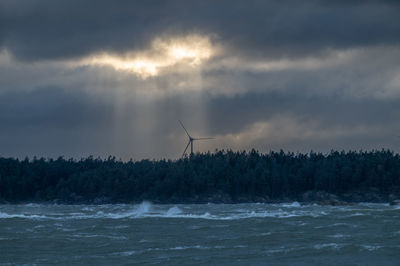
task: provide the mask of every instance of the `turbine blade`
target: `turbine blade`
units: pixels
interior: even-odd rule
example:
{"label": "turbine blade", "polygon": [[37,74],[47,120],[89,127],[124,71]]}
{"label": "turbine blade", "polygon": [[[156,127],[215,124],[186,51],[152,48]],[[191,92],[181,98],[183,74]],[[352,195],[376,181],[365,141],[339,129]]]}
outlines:
{"label": "turbine blade", "polygon": [[182,158],[184,156],[189,145],[191,141],[189,139],[189,141],[182,155]]}
{"label": "turbine blade", "polygon": [[181,121],[179,120],[178,120],[185,131],[189,138],[191,138],[190,134],[188,132]]}
{"label": "turbine blade", "polygon": [[203,140],[216,139],[212,137],[207,137],[205,138],[193,138],[193,140]]}

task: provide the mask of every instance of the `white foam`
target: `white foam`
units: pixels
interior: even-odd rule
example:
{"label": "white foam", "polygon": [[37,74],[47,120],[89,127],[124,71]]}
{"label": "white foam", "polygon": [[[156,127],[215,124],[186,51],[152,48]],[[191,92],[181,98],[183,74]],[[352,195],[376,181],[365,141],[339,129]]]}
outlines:
{"label": "white foam", "polygon": [[99,211],[93,215],[76,216],[68,217],[72,219],[93,218],[99,218],[122,219],[127,218],[131,219],[144,218],[176,218],[220,220],[234,220],[254,218],[280,218],[303,217],[319,217],[328,214],[322,211],[316,212],[317,211],[293,210],[287,210],[285,211],[281,209],[275,210],[268,210],[248,211],[242,210],[242,212],[226,213],[210,214],[209,212],[199,213],[184,213],[178,206],[173,206],[166,211],[158,210],[154,210],[150,203],[146,202],[141,204],[134,209],[129,211],[110,213],[106,213]]}
{"label": "white foam", "polygon": [[43,228],[46,226],[42,225],[38,225],[33,227],[35,229]]}
{"label": "white foam", "polygon": [[179,246],[167,248],[149,248],[143,251],[148,251],[146,252],[153,251],[170,251],[177,250],[194,249],[203,249],[201,250],[211,249],[211,247],[208,247],[199,245],[196,245],[192,246]]}
{"label": "white foam", "polygon": [[80,233],[76,233],[78,234],[73,234],[72,237],[79,238],[105,238],[117,240],[127,240],[127,238],[123,236],[104,235],[102,234],[92,234]]}
{"label": "white foam", "polygon": [[72,232],[77,231],[77,229],[63,228],[61,228],[61,231],[68,232]]}
{"label": "white foam", "polygon": [[269,255],[271,255],[279,253],[288,253],[290,252],[304,249],[304,247],[288,248],[290,247],[281,246],[277,249],[270,249],[264,252],[267,253]]}
{"label": "white foam", "polygon": [[372,251],[382,248],[382,246],[376,245],[377,246],[369,245],[361,245],[362,248],[368,250],[368,251]]}
{"label": "white foam", "polygon": [[343,226],[352,227],[354,228],[359,226],[347,223],[333,223],[335,224],[331,224],[324,226],[317,226],[313,228],[317,229],[326,228],[332,227]]}
{"label": "white foam", "polygon": [[[19,213],[13,214],[4,212],[0,212],[0,219],[16,218],[33,219],[66,220],[93,219],[121,219],[166,218],[193,219],[220,220],[233,220],[259,218],[261,219],[266,218],[289,219],[295,217],[310,217],[315,218],[328,215],[332,212],[326,209],[316,208],[309,205],[302,206],[297,202],[282,204],[265,204],[227,205],[222,208],[218,205],[202,205],[193,206],[187,205],[177,205],[167,208],[163,205],[153,205],[149,202],[145,201],[137,205],[129,205],[123,204],[119,205],[83,206],[78,211],[62,213],[62,211],[47,213],[39,212],[35,207],[35,213]],[[342,219],[350,216],[367,215],[361,210],[353,214],[347,213]],[[333,225],[327,225],[327,227],[340,225],[338,223]],[[347,223],[342,225],[350,226]],[[335,208],[335,212],[339,211]]]}
{"label": "white foam", "polygon": [[367,215],[359,212],[357,212],[355,213],[344,217],[353,217],[360,216],[364,216]]}
{"label": "white foam", "polygon": [[166,216],[171,216],[178,215],[182,213],[182,210],[175,206],[173,207],[172,207],[169,209],[168,210],[166,214]]}
{"label": "white foam", "polygon": [[150,214],[146,216],[148,217],[167,218],[180,218],[199,219],[209,219],[214,220],[219,219],[223,219],[216,216],[210,214],[210,213],[207,212],[203,214],[167,214],[163,213],[157,214]]}
{"label": "white foam", "polygon": [[335,238],[345,238],[350,237],[350,235],[338,234],[334,234],[336,235],[331,235],[328,237]]}
{"label": "white foam", "polygon": [[176,246],[178,247],[173,247],[168,250],[182,250],[195,248],[199,248],[202,246]]}
{"label": "white foam", "polygon": [[192,246],[178,246],[169,248],[161,249],[162,250],[178,250],[195,249],[206,250],[216,248],[220,248],[220,246],[211,247],[198,245],[194,245]]}
{"label": "white foam", "polygon": [[326,243],[324,244],[318,244],[314,245],[314,248],[317,249],[326,249],[324,248],[334,249],[336,250],[340,248],[340,246],[338,244],[334,243]]}
{"label": "white foam", "polygon": [[283,249],[270,249],[265,252],[268,254],[273,254],[285,252],[285,250]]}
{"label": "white foam", "polygon": [[10,219],[15,218],[32,219],[44,219],[48,217],[46,216],[38,215],[34,215],[16,214],[11,214],[0,212],[0,219]]}
{"label": "white foam", "polygon": [[322,212],[318,213],[308,212],[298,212],[294,211],[290,212],[281,210],[275,211],[257,211],[229,214],[211,214],[207,212],[197,214],[193,213],[183,213],[182,210],[177,207],[173,207],[165,211],[150,211],[151,206],[142,206],[142,205],[137,208],[129,211],[104,213],[103,211],[99,211],[94,214],[84,214],[80,215],[76,214],[57,215],[57,217],[51,216],[32,214],[11,214],[0,212],[0,219],[9,219],[13,218],[34,219],[61,220],[99,219],[123,219],[127,218],[131,219],[146,218],[176,218],[220,220],[234,220],[254,218],[280,218],[303,217],[318,217],[326,214]]}
{"label": "white foam", "polygon": [[145,201],[141,203],[138,207],[135,212],[136,212],[136,217],[141,216],[147,213],[151,210],[152,206],[151,202]]}
{"label": "white foam", "polygon": [[129,251],[127,251],[112,253],[112,255],[121,256],[129,256],[146,253],[146,252],[159,251],[178,251],[190,249],[208,250],[213,249],[222,249],[227,247],[219,245],[213,246],[191,245],[193,246],[181,246],[169,247],[161,248],[157,247],[134,251],[135,250]]}
{"label": "white foam", "polygon": [[86,218],[108,218],[112,219],[133,218],[139,218],[144,217],[150,212],[152,208],[152,204],[150,202],[144,201],[133,210],[123,212],[119,213],[104,213],[103,211],[99,211],[93,216],[87,215]]}
{"label": "white foam", "polygon": [[124,251],[126,252],[113,253],[116,255],[127,256],[131,256],[137,254],[137,252],[135,251]]}
{"label": "white foam", "polygon": [[288,208],[297,207],[301,207],[301,204],[300,203],[295,201],[296,202],[288,203],[281,204],[282,207],[290,207]]}

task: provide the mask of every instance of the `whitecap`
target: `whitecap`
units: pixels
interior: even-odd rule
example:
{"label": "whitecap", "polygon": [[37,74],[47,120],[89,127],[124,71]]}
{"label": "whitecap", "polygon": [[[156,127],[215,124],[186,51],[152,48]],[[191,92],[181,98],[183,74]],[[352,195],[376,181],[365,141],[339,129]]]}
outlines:
{"label": "whitecap", "polygon": [[336,235],[331,235],[328,237],[335,238],[345,238],[349,237],[349,235],[339,234],[334,234]]}
{"label": "whitecap", "polygon": [[11,214],[0,212],[0,219],[10,219],[15,218],[32,219],[44,219],[49,218],[46,216],[38,215],[34,215],[16,214]]}
{"label": "whitecap", "polygon": [[323,249],[327,248],[331,249],[335,249],[335,250],[340,248],[340,246],[338,244],[334,243],[327,243],[323,244],[318,244],[314,245],[314,248],[317,249]]}
{"label": "whitecap", "polygon": [[170,250],[182,250],[191,248],[192,247],[182,246],[178,246],[176,247],[170,248]]}
{"label": "whitecap", "polygon": [[68,232],[78,231],[77,230],[77,229],[63,228],[61,228],[61,231]]}
{"label": "whitecap", "polygon": [[42,228],[46,227],[43,225],[39,225],[32,227],[35,229]]}
{"label": "whitecap", "polygon": [[323,226],[317,226],[313,228],[318,229],[325,228],[334,227],[343,226],[356,228],[357,227],[359,226],[351,224],[345,223],[334,223],[332,224],[331,224]]}
{"label": "whitecap", "polygon": [[149,213],[152,208],[152,204],[149,202],[145,201],[140,204],[133,210],[117,213],[104,213],[103,211],[99,211],[93,216],[85,216],[79,218],[108,218],[112,219],[133,218],[139,218],[144,217]]}
{"label": "whitecap", "polygon": [[131,256],[137,254],[137,252],[135,251],[125,251],[123,252],[113,253],[113,255],[127,256]]}
{"label": "whitecap", "polygon": [[282,207],[300,207],[302,206],[299,202],[295,201],[296,202],[288,203],[281,204]]}
{"label": "whitecap", "polygon": [[141,216],[147,213],[151,210],[152,206],[151,202],[145,201],[141,203],[135,211],[136,215],[137,216]]}
{"label": "whitecap", "polygon": [[286,251],[283,249],[270,249],[266,251],[267,254],[271,254],[282,253]]}
{"label": "whitecap", "polygon": [[376,245],[377,246],[371,245],[361,245],[362,248],[369,251],[372,251],[382,248],[382,246]]}
{"label": "whitecap", "polygon": [[166,216],[168,217],[180,214],[182,213],[182,210],[175,206],[170,208],[169,208],[167,212],[166,211]]}

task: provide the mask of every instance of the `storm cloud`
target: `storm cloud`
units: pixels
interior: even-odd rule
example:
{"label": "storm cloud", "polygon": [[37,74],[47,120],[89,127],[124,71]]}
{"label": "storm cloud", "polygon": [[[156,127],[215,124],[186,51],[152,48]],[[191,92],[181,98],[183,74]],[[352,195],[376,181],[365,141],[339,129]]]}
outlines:
{"label": "storm cloud", "polygon": [[78,158],[89,155],[102,156],[113,155],[123,158],[179,158],[187,141],[177,119],[181,119],[193,136],[215,136],[216,140],[196,144],[196,151],[222,149],[257,149],[263,152],[281,149],[306,152],[313,150],[327,152],[332,149],[391,149],[400,152],[400,104],[400,3],[396,1],[179,1],[122,1],[118,3],[107,1],[0,1],[0,115],[2,156],[72,156]]}
{"label": "storm cloud", "polygon": [[340,49],[379,45],[398,45],[400,38],[398,31],[400,27],[400,4],[396,1],[234,1],[186,1],[180,0],[158,1],[123,1],[117,4],[112,4],[108,1],[97,0],[91,1],[73,1],[58,2],[49,0],[3,1],[1,3],[1,39],[4,46],[20,59],[31,60],[76,57],[103,50],[121,52],[146,47],[155,36],[166,35],[183,35],[194,31],[206,34],[213,34],[234,51],[247,55],[273,57],[292,56],[303,56],[322,52],[328,49]]}

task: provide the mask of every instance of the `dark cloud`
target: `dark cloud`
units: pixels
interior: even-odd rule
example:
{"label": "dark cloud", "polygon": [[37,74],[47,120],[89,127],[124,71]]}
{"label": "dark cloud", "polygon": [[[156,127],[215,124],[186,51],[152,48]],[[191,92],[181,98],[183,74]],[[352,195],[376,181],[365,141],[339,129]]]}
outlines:
{"label": "dark cloud", "polygon": [[292,56],[321,53],[328,49],[356,47],[380,44],[397,45],[400,39],[400,3],[396,1],[285,1],[185,1],[181,0],[159,1],[119,1],[118,4],[100,0],[92,1],[12,1],[2,0],[0,4],[0,43],[17,57],[24,60],[32,60],[76,57],[103,50],[121,52],[144,47],[156,36],[174,34],[184,34],[190,32],[198,32],[217,35],[219,39],[234,51],[240,51],[242,55],[271,57]]}
{"label": "dark cloud", "polygon": [[[234,0],[218,1],[120,1],[116,4],[104,0],[90,1],[8,1],[0,0],[0,45],[12,54],[0,50],[0,142],[1,156],[71,156],[79,158],[90,154],[104,156],[111,154],[124,158],[176,158],[180,156],[188,139],[177,120],[182,119],[193,136],[219,136],[214,142],[197,143],[195,149],[202,151],[224,148],[244,149],[255,148],[263,151],[282,148],[295,151],[372,148],[386,147],[400,150],[400,143],[393,137],[399,134],[400,60],[400,5],[398,1],[238,1]],[[61,60],[77,58],[101,51],[122,53],[134,49],[146,49],[155,37],[181,35],[190,33],[208,34],[224,47],[225,54],[213,58],[197,69],[184,64],[163,69],[158,76],[143,79],[129,72],[118,71],[108,66],[80,66]],[[288,57],[287,61],[271,60],[281,58]],[[268,69],[268,63],[277,66]]]}
{"label": "dark cloud", "polygon": [[4,92],[0,96],[0,123],[4,130],[16,129],[17,130],[23,130],[34,127],[50,129],[55,128],[68,129],[72,128],[93,127],[103,126],[108,124],[112,118],[113,108],[105,103],[98,102],[82,91],[78,91],[68,92],[60,88],[48,87],[46,88],[40,88],[29,91],[17,90]]}
{"label": "dark cloud", "polygon": [[105,147],[110,147],[110,138],[111,134],[108,129],[113,117],[113,107],[103,102],[98,102],[82,91],[67,92],[63,89],[54,87],[48,87],[27,91],[23,90],[3,91],[0,95],[0,118],[1,130],[0,135],[1,155],[21,157],[34,155],[56,157],[61,155],[79,157],[92,154],[105,155],[100,148],[103,143]]}
{"label": "dark cloud", "polygon": [[2,1],[3,34],[6,48],[12,51],[16,57],[28,60],[75,57],[101,50],[122,51],[143,46],[157,33],[157,25],[163,24],[163,7],[162,2],[149,1],[133,2],[125,1],[118,5],[110,5],[110,1],[68,1],[64,2],[46,1],[25,1],[24,3],[12,1]]}
{"label": "dark cloud", "polygon": [[379,126],[381,127],[389,124],[397,124],[396,121],[400,115],[400,107],[397,99],[388,100],[366,99],[346,99],[339,97],[310,97],[299,93],[295,94],[281,94],[273,92],[271,93],[249,93],[229,98],[223,97],[211,98],[206,108],[212,134],[218,134],[239,133],[257,122],[267,122],[276,117],[285,116],[291,117],[299,122],[316,121],[322,128],[327,127],[336,127]]}

